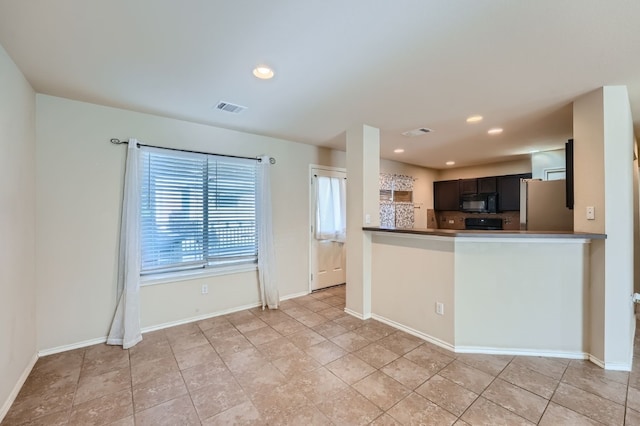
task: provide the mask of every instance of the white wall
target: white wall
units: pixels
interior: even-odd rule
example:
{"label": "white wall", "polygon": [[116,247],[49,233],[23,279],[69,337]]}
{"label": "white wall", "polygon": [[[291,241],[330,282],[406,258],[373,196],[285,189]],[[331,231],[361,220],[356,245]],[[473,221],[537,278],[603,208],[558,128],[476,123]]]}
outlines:
{"label": "white wall", "polygon": [[606,270],[606,287],[605,360],[607,365],[631,368],[635,325],[632,297],[633,291],[634,261],[633,252],[634,218],[633,193],[634,141],[633,120],[626,86],[605,86],[604,91],[604,131],[605,203],[605,227],[607,235],[605,260]]}
{"label": "white wall", "polygon": [[[134,137],[147,144],[242,156],[270,155],[278,159],[273,171],[274,238],[277,261],[277,280],[281,296],[307,292],[309,274],[308,239],[300,236],[308,235],[308,164],[341,166],[345,164],[331,164],[332,152],[322,148],[203,125],[37,94],[37,255],[39,349],[44,350],[105,337],[115,308],[116,286],[116,255],[126,146],[111,145],[108,139]],[[237,274],[143,287],[141,293],[142,327],[155,326],[259,303],[256,273]],[[209,284],[209,295],[200,295],[201,283]]]}
{"label": "white wall", "polygon": [[566,169],[566,163],[565,158],[566,156],[565,149],[560,149],[558,150],[545,151],[533,153],[531,156],[531,168],[532,178],[545,180],[545,176],[544,173],[546,169]]}
{"label": "white wall", "polygon": [[0,46],[0,234],[0,420],[4,416],[21,382],[23,373],[27,373],[36,354],[36,315],[35,290],[36,286],[35,269],[35,93],[3,48]]}
{"label": "white wall", "polygon": [[439,170],[437,180],[449,180],[473,178],[514,174],[529,173],[532,171],[531,166],[531,160],[528,158],[518,160],[501,162],[482,165]]}

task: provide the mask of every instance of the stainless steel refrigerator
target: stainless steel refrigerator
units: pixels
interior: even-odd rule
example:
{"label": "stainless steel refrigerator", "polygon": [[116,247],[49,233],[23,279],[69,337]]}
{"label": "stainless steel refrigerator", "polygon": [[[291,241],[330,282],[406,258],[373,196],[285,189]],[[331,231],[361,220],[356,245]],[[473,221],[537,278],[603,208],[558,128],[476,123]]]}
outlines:
{"label": "stainless steel refrigerator", "polygon": [[573,231],[573,210],[566,208],[566,191],[565,180],[556,180],[544,181],[536,179],[523,179],[521,182],[520,201],[520,229],[532,231]]}

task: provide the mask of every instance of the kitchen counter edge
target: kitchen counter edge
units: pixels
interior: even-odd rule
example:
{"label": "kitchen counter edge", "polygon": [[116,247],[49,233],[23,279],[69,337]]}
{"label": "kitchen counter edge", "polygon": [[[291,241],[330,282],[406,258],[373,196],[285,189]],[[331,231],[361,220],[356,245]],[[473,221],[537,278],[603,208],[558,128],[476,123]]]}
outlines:
{"label": "kitchen counter edge", "polygon": [[434,236],[449,237],[482,238],[553,238],[576,239],[606,239],[606,234],[587,233],[563,231],[540,231],[506,230],[489,231],[481,230],[461,230],[439,229],[413,228],[414,229],[402,228],[363,227],[364,231],[382,232],[402,234],[408,234]]}

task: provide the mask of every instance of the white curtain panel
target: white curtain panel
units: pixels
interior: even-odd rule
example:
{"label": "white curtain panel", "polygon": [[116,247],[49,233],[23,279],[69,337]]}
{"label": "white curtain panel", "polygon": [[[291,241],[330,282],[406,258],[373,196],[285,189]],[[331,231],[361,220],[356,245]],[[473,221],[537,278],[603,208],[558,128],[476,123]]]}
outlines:
{"label": "white curtain panel", "polygon": [[317,179],[316,192],[316,215],[315,238],[318,240],[327,240],[344,243],[346,239],[346,180],[343,178],[320,176]]}
{"label": "white curtain panel", "polygon": [[140,209],[139,176],[140,170],[138,140],[130,139],[128,145],[121,224],[120,236],[118,270],[118,303],[107,341],[111,345],[122,345],[123,349],[130,348],[142,340],[140,325],[140,299],[139,295],[141,255],[140,248]]}
{"label": "white curtain panel", "polygon": [[257,164],[257,197],[256,202],[258,233],[258,272],[260,292],[263,310],[266,306],[270,309],[277,309],[279,304],[279,294],[276,280],[275,259],[275,254],[272,227],[272,213],[271,190],[270,178],[271,160],[269,156],[262,156]]}

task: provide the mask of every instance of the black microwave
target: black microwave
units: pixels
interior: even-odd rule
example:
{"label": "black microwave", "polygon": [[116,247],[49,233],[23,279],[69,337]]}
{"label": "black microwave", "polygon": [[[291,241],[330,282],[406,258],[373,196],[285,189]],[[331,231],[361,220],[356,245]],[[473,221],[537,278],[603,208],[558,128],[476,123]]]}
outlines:
{"label": "black microwave", "polygon": [[462,195],[460,199],[460,211],[467,212],[490,213],[497,213],[498,209],[498,193],[481,193],[479,194],[470,194]]}

